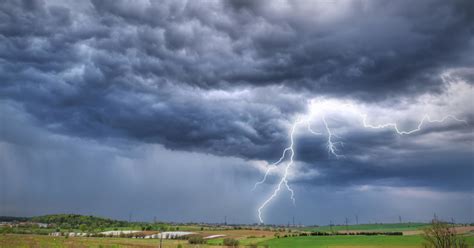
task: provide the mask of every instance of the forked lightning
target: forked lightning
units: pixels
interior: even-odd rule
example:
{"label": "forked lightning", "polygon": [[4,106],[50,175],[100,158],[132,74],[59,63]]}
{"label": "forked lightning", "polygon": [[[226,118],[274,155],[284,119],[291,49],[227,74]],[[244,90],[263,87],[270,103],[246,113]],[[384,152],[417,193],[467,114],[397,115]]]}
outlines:
{"label": "forked lightning", "polygon": [[[310,111],[304,118],[298,118],[292,125],[289,131],[289,137],[290,145],[283,150],[281,157],[267,168],[261,181],[258,181],[254,186],[253,190],[259,185],[265,182],[270,172],[275,169],[288,157],[288,161],[285,166],[282,174],[271,195],[262,203],[258,209],[258,216],[260,223],[263,223],[262,213],[265,208],[279,193],[283,184],[290,193],[291,199],[294,205],[295,203],[294,192],[288,184],[288,174],[291,168],[294,164],[295,149],[294,148],[294,136],[298,126],[305,124],[308,131],[315,135],[322,135],[323,133],[314,131],[311,127],[311,121],[313,121],[318,113],[314,113],[314,109],[320,112],[318,117],[323,124],[325,130],[327,147],[329,156],[333,156],[337,159],[343,156],[339,152],[338,146],[342,145],[340,141],[335,141],[336,136],[332,130],[327,120],[325,112],[328,106],[326,102],[311,100]],[[397,135],[407,135],[421,131],[424,124],[427,123],[443,123],[449,119],[457,122],[461,122],[467,124],[466,120],[459,119],[452,115],[447,115],[440,119],[433,119],[428,115],[424,115],[415,129],[405,131],[400,129],[396,123],[385,123],[376,125],[368,123],[367,118],[367,114],[363,113],[353,104],[343,104],[337,106],[337,108],[354,114],[361,118],[363,128],[378,129],[393,129]]]}

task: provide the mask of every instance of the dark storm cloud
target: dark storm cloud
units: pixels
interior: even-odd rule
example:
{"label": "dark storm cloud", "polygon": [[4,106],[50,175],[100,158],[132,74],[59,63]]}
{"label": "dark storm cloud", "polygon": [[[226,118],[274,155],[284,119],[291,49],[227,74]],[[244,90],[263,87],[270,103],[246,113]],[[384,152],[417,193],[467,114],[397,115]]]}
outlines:
{"label": "dark storm cloud", "polygon": [[[252,223],[256,221],[256,208],[268,194],[261,191],[267,184],[252,192],[251,187],[258,179],[255,170],[245,161],[240,159],[177,151],[167,150],[158,145],[143,144],[135,146],[128,144],[119,147],[120,140],[111,140],[99,142],[89,139],[81,139],[55,134],[37,126],[31,115],[27,114],[16,104],[2,102],[0,109],[8,118],[2,119],[0,149],[0,211],[1,215],[25,216],[60,213],[75,213],[125,219],[132,213],[132,220],[152,221],[154,216],[160,220],[169,221],[188,221],[221,222],[224,215],[230,223]],[[336,179],[337,185],[328,180],[323,186],[307,182],[296,184],[292,181],[297,199],[297,206],[292,205],[286,192],[264,212],[268,223],[284,224],[294,216],[297,222],[305,224],[325,224],[331,221],[343,223],[343,216],[352,216],[358,213],[360,222],[397,221],[399,214],[409,221],[428,221],[435,211],[442,219],[454,217],[458,221],[470,221],[472,211],[470,196],[462,193],[415,192],[403,188],[401,193],[379,185],[373,189],[364,191],[348,188],[341,190],[340,180]],[[341,167],[341,174],[351,169]],[[429,176],[432,170],[430,166],[425,173]],[[449,172],[450,177],[457,172]]]}
{"label": "dark storm cloud", "polygon": [[[47,1],[7,1],[1,5],[0,47],[2,88],[0,95],[23,103],[26,109],[48,124],[52,124],[67,132],[89,136],[108,136],[121,134],[142,140],[162,143],[171,148],[186,149],[196,148],[219,154],[236,154],[251,158],[267,158],[268,145],[283,142],[281,125],[275,125],[275,119],[288,119],[288,115],[301,110],[302,103],[289,104],[284,98],[273,113],[267,111],[267,107],[252,106],[248,109],[235,107],[228,101],[223,102],[204,99],[191,93],[183,95],[178,91],[209,90],[239,90],[243,87],[278,87],[272,93],[277,100],[279,91],[308,91],[312,94],[330,94],[359,96],[368,99],[378,99],[394,94],[422,92],[440,87],[439,69],[471,63],[472,45],[471,5],[465,2],[425,1],[416,2],[372,2],[358,1],[348,4],[329,2],[322,3],[292,2],[282,9],[275,5],[242,1],[206,3],[173,1],[168,3],[143,1],[132,4],[125,1],[93,1],[89,3],[64,2],[59,6]],[[257,133],[251,134],[234,125],[235,121],[245,123]],[[339,11],[344,12],[344,17],[337,17]],[[163,106],[153,110],[152,104]],[[247,101],[257,101],[257,96]]]}
{"label": "dark storm cloud", "polygon": [[[273,160],[287,143],[287,126],[296,113],[305,111],[306,99],[316,96],[332,96],[354,98],[369,102],[415,96],[428,92],[441,92],[445,86],[439,75],[447,69],[465,68],[458,76],[472,84],[473,44],[473,5],[471,1],[360,1],[320,2],[298,1],[279,5],[272,2],[240,1],[218,2],[179,1],[161,2],[138,1],[132,4],[127,1],[55,2],[33,1],[7,1],[0,4],[0,97],[20,104],[50,130],[73,136],[99,139],[113,137],[129,138],[133,141],[162,144],[169,149],[197,151],[253,159]],[[326,170],[333,183],[351,176],[359,178],[389,178],[393,171],[380,172],[367,165],[353,162],[355,168],[344,176]],[[394,140],[392,135],[358,138],[358,146],[347,146],[346,154],[365,154],[370,148]],[[300,159],[307,163],[325,155],[323,148]]]}
{"label": "dark storm cloud", "polygon": [[435,154],[427,152],[419,152],[415,155],[406,155],[402,158],[397,159],[387,156],[383,159],[362,161],[348,159],[330,160],[326,161],[322,160],[314,161],[306,165],[307,169],[317,169],[320,175],[308,179],[296,180],[299,182],[307,185],[318,186],[330,185],[344,188],[363,185],[402,187],[408,186],[413,187],[430,188],[441,191],[449,191],[472,192],[472,183],[473,177],[472,170],[473,156],[465,151],[461,152],[448,150],[439,152]]}
{"label": "dark storm cloud", "polygon": [[[253,222],[253,209],[247,206],[256,204],[249,189],[242,193],[241,189],[249,186],[254,174],[242,159],[219,157],[205,154],[171,151],[157,145],[140,144],[133,146],[126,144],[122,147],[115,145],[121,141],[114,140],[115,146],[108,146],[112,141],[99,143],[92,140],[75,138],[54,134],[36,126],[34,121],[15,104],[1,104],[0,109],[2,114],[7,114],[8,118],[2,120],[0,147],[0,211],[1,215],[24,216],[63,213],[89,214],[124,219],[133,212],[133,219],[138,221],[151,221],[154,216],[163,221],[199,221],[218,222],[223,215],[235,217],[240,216],[238,221],[248,223]],[[221,200],[221,204],[208,205],[217,194]],[[231,179],[240,173],[247,173],[247,177],[241,177],[239,181]]]}
{"label": "dark storm cloud", "polygon": [[[363,185],[392,186],[402,187],[406,186],[432,188],[442,191],[459,191],[472,192],[473,166],[474,157],[472,147],[473,134],[472,127],[463,123],[453,121],[444,125],[428,124],[419,132],[411,135],[397,135],[393,130],[387,129],[381,132],[362,128],[356,125],[351,127],[349,123],[342,124],[350,130],[339,129],[337,124],[333,124],[333,132],[340,135],[333,137],[333,142],[342,142],[335,145],[341,157],[336,157],[327,151],[327,136],[308,136],[298,139],[296,146],[298,147],[296,157],[302,163],[301,170],[302,177],[295,180],[304,184],[321,186],[330,185],[341,187],[351,187]],[[304,177],[304,173],[311,174],[311,171],[316,171],[318,175],[310,177]]]}

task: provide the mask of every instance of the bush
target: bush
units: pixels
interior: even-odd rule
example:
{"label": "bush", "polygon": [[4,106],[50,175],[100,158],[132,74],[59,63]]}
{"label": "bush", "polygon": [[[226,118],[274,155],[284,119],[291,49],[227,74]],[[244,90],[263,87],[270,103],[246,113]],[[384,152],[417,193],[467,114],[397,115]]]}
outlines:
{"label": "bush", "polygon": [[189,236],[188,241],[191,244],[204,244],[206,243],[206,239],[205,241],[202,236],[196,235],[191,235],[193,236]]}
{"label": "bush", "polygon": [[458,235],[453,227],[447,223],[436,220],[433,220],[431,227],[424,229],[424,232],[423,236],[426,242],[423,244],[425,248],[467,248],[468,246],[466,242],[462,237]]}
{"label": "bush", "polygon": [[224,246],[230,246],[235,247],[239,246],[239,241],[235,239],[231,238],[225,238],[223,241]]}

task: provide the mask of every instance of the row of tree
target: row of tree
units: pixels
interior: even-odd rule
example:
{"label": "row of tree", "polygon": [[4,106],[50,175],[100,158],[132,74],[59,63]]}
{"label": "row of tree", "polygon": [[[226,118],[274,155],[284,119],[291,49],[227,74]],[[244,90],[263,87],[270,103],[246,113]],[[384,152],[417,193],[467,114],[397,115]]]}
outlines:
{"label": "row of tree", "polygon": [[81,225],[85,225],[89,227],[103,228],[112,227],[125,227],[130,225],[128,222],[92,216],[87,216],[75,214],[57,214],[53,215],[48,215],[33,217],[29,221],[51,224],[55,224],[57,227],[67,229],[79,229]]}

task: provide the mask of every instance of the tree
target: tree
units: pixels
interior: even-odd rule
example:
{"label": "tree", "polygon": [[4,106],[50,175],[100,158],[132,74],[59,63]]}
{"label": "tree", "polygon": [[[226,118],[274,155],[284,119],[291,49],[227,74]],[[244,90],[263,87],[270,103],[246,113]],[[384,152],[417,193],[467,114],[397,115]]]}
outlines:
{"label": "tree", "polygon": [[223,241],[224,246],[238,247],[239,245],[239,241],[235,239],[231,238],[225,238]]}
{"label": "tree", "polygon": [[202,236],[198,235],[192,235],[190,236],[189,236],[188,240],[189,244],[205,244],[206,242],[206,241]]}
{"label": "tree", "polygon": [[167,226],[163,225],[161,225],[160,228],[160,246],[158,247],[162,248],[163,246],[163,239],[164,233],[167,229]]}
{"label": "tree", "polygon": [[425,248],[467,248],[468,246],[466,242],[462,236],[458,235],[454,227],[450,225],[445,222],[440,221],[436,218],[437,219],[433,219],[432,224],[429,228],[424,229],[424,233],[423,236],[426,242],[423,244]]}
{"label": "tree", "polygon": [[86,230],[87,228],[88,227],[84,224],[81,224],[79,227],[79,228],[83,234]]}

